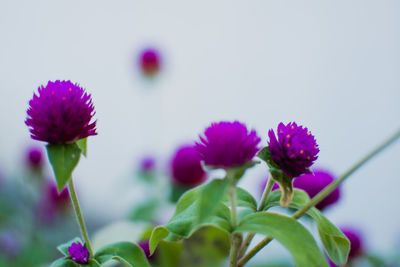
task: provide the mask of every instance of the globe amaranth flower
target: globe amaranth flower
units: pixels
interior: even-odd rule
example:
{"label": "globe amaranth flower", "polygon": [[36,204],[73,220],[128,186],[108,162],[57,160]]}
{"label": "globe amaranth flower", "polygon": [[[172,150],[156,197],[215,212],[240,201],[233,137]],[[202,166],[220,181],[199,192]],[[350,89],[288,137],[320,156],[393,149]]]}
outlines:
{"label": "globe amaranth flower", "polygon": [[206,174],[201,164],[201,158],[199,154],[193,145],[184,145],[177,150],[174,155],[171,164],[172,179],[174,183],[186,187],[191,187],[196,186],[202,183],[207,179]]}
{"label": "globe amaranth flower", "polygon": [[154,171],[156,166],[156,162],[155,158],[150,156],[145,156],[147,157],[142,158],[140,162],[139,170],[142,172],[149,172]]}
{"label": "globe amaranth flower", "polygon": [[204,131],[204,136],[200,136],[200,142],[196,142],[196,148],[205,164],[211,166],[225,168],[227,168],[241,165],[251,160],[255,155],[259,149],[258,145],[261,140],[254,130],[248,131],[247,127],[244,124],[237,121],[232,122],[222,121],[223,122],[213,123]]}
{"label": "globe amaranth flower", "polygon": [[88,249],[79,242],[75,242],[77,243],[72,243],[71,246],[68,247],[68,252],[70,256],[73,261],[79,264],[87,264],[89,261],[89,254]]}
{"label": "globe amaranth flower", "polygon": [[59,194],[58,192],[56,183],[51,179],[47,179],[44,184],[43,193],[37,207],[38,214],[42,221],[50,224],[54,222],[57,216],[60,212],[65,211],[68,206],[70,199],[69,191],[65,187]]}
{"label": "globe amaranth flower", "polygon": [[26,163],[30,169],[31,168],[33,170],[38,170],[42,168],[43,166],[44,159],[43,154],[41,149],[37,147],[31,147],[27,150],[26,157]]}
{"label": "globe amaranth flower", "polygon": [[348,238],[350,242],[350,246],[349,259],[350,260],[356,257],[361,255],[363,252],[363,241],[362,236],[360,232],[354,229],[345,227],[347,228],[341,228],[342,231],[344,235]]}
{"label": "globe amaranth flower", "polygon": [[139,58],[139,65],[143,74],[149,77],[153,76],[158,73],[161,67],[161,57],[159,52],[155,49],[151,48],[146,48],[148,49],[143,50],[140,55]]}
{"label": "globe amaranth flower", "polygon": [[60,81],[58,80],[54,82],[49,81],[46,86],[40,86],[38,89],[38,95],[34,94],[32,99],[29,102],[29,107],[27,111],[27,117],[25,122],[29,129],[33,139],[54,144],[71,143],[89,136],[96,135],[96,121],[91,122],[95,113],[90,94],[86,93],[78,84],[74,84],[70,81]]}
{"label": "globe amaranth flower", "polygon": [[[293,186],[300,189],[304,190],[309,196],[311,199],[315,196],[327,186],[336,179],[334,177],[331,173],[323,170],[318,169],[314,171],[314,174],[309,174],[303,175],[297,178],[293,182]],[[340,196],[340,187],[338,187],[314,207],[322,211],[329,206],[333,205],[339,200]]]}
{"label": "globe amaranth flower", "polygon": [[317,158],[317,156],[319,149],[314,136],[309,132],[307,128],[303,128],[303,126],[298,126],[295,122],[291,122],[286,125],[282,123],[279,124],[277,130],[277,137],[271,128],[268,133],[269,139],[268,144],[272,159],[281,169],[286,175],[292,178],[305,174],[312,173],[309,169]]}

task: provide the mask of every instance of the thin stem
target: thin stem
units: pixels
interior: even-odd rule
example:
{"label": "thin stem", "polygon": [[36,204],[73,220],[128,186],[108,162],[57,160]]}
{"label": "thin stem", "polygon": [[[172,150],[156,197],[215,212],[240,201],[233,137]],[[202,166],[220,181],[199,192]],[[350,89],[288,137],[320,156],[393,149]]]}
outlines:
{"label": "thin stem", "polygon": [[[230,260],[230,267],[236,267],[237,263],[239,248],[241,244],[242,235],[240,234],[234,234],[232,236],[231,234],[231,239]],[[235,183],[232,183],[229,190],[229,194],[231,206],[232,224],[233,231],[237,226],[237,216],[236,205],[237,207],[236,200],[236,188]]]}
{"label": "thin stem", "polygon": [[[317,204],[321,201],[327,196],[343,182],[347,178],[367,162],[390,145],[396,140],[400,137],[400,128],[397,132],[381,144],[365,156],[339,178],[333,182],[313,198],[305,205],[291,217],[297,219],[306,213],[309,209]],[[261,241],[254,247],[239,261],[238,266],[242,266],[246,263],[257,253],[273,239],[270,237],[266,237]]]}
{"label": "thin stem", "polygon": [[[268,197],[272,189],[275,182],[272,177],[270,177],[267,183],[263,193],[262,198],[259,204],[257,211],[261,211],[265,206],[268,199]],[[248,234],[244,241],[242,246],[239,252],[239,258],[241,258],[247,250],[251,242],[255,235],[256,234],[251,233],[249,234]]]}
{"label": "thin stem", "polygon": [[74,186],[73,180],[72,176],[68,183],[68,187],[73,206],[80,229],[81,233],[81,234],[84,240],[90,256],[93,256],[93,251],[90,242],[89,238],[85,224],[82,213]]}

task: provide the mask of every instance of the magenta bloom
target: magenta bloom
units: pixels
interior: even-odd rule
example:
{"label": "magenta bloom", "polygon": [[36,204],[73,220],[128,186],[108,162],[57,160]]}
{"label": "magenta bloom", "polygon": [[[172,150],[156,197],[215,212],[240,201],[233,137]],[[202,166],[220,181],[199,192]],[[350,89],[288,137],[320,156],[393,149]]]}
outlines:
{"label": "magenta bloom", "polygon": [[26,156],[26,161],[28,166],[32,169],[37,170],[42,168],[44,159],[43,160],[43,155],[42,150],[36,147],[32,147],[28,149]]}
{"label": "magenta bloom", "polygon": [[140,171],[145,172],[155,171],[154,170],[156,165],[156,161],[154,157],[148,156],[143,158],[140,163]]}
{"label": "magenta bloom", "polygon": [[349,228],[341,228],[342,231],[344,235],[348,238],[350,242],[350,246],[349,259],[350,260],[362,254],[363,252],[363,242],[361,233],[353,229]]}
{"label": "magenta bloom", "polygon": [[79,242],[75,242],[77,243],[72,243],[70,247],[68,247],[68,252],[72,260],[79,264],[87,264],[89,261],[89,254],[88,249]]}
{"label": "magenta bloom", "polygon": [[297,125],[294,121],[286,125],[279,123],[277,131],[277,137],[271,128],[268,133],[269,137],[269,149],[272,159],[281,169],[286,175],[292,178],[305,174],[312,173],[309,169],[317,158],[317,155],[319,151],[315,138],[307,129]]}
{"label": "magenta bloom", "polygon": [[38,95],[34,94],[32,99],[29,102],[29,107],[27,111],[27,117],[25,122],[29,129],[33,139],[54,144],[65,143],[71,143],[89,136],[96,135],[96,121],[92,122],[91,121],[95,113],[90,94],[86,93],[78,84],[74,84],[70,81],[57,81],[53,82],[49,81],[47,85],[38,87]]}
{"label": "magenta bloom", "polygon": [[154,254],[152,256],[150,253],[149,241],[147,240],[143,240],[138,243],[138,245],[143,251],[147,258],[147,259],[151,259],[152,258]]}
{"label": "magenta bloom", "polygon": [[187,187],[192,187],[198,185],[202,183],[206,180],[206,174],[202,167],[201,162],[201,158],[199,154],[196,150],[194,146],[181,146],[176,152],[172,160],[171,166],[172,172],[172,178],[174,182],[180,185]]}
{"label": "magenta bloom", "polygon": [[139,59],[139,63],[142,73],[147,76],[153,76],[159,72],[161,65],[161,59],[160,55],[158,51],[154,49],[148,48],[141,52]]}
{"label": "magenta bloom", "polygon": [[249,132],[244,124],[237,121],[231,122],[222,121],[218,123],[213,123],[204,131],[204,137],[200,136],[200,142],[196,142],[196,149],[200,154],[206,165],[217,167],[227,168],[241,165],[251,160],[259,150],[258,145],[261,140],[253,129]]}
{"label": "magenta bloom", "polygon": [[[297,178],[293,182],[293,186],[300,189],[304,190],[308,194],[311,199],[332,182],[335,180],[333,175],[327,171],[319,170],[315,170],[314,174],[309,174],[303,175]],[[337,188],[324,199],[319,203],[315,206],[320,210],[324,210],[327,207],[334,204],[339,200],[340,196],[340,190],[338,186]]]}

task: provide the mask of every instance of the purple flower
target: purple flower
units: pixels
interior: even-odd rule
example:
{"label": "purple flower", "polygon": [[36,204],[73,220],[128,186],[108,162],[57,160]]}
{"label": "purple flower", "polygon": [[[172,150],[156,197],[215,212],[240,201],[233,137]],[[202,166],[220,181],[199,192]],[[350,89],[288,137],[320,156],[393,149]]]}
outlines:
{"label": "purple flower", "polygon": [[[300,189],[304,190],[308,194],[311,199],[332,182],[335,180],[334,176],[330,173],[326,171],[322,170],[315,170],[313,174],[309,174],[303,175],[297,178],[293,182],[293,186]],[[340,196],[340,190],[338,186],[334,191],[329,194],[329,195],[316,205],[319,210],[323,210],[327,207],[334,204],[339,200]]]}
{"label": "purple flower", "polygon": [[38,87],[38,95],[34,94],[32,99],[29,102],[29,107],[27,111],[27,117],[25,123],[29,128],[32,138],[36,140],[43,141],[54,144],[63,143],[71,143],[75,141],[89,136],[96,135],[96,121],[92,122],[91,121],[95,113],[90,94],[86,93],[78,84],[74,84],[70,81],[60,81],[58,80],[54,82],[49,81],[47,85]]}
{"label": "purple flower", "polygon": [[89,261],[89,254],[88,249],[79,242],[75,242],[77,243],[72,243],[71,246],[68,247],[68,252],[72,260],[79,264],[87,264]]}
{"label": "purple flower", "polygon": [[223,122],[213,123],[204,131],[204,137],[200,136],[200,142],[196,142],[196,149],[200,154],[206,165],[217,167],[227,168],[241,165],[251,160],[259,150],[258,145],[261,139],[259,138],[254,130],[248,131],[245,125],[237,121],[231,122],[221,121]]}
{"label": "purple flower", "polygon": [[26,156],[26,160],[27,164],[30,168],[34,170],[38,170],[42,168],[44,159],[43,158],[43,154],[41,149],[37,147],[32,147],[28,149]]}
{"label": "purple flower", "polygon": [[348,238],[350,242],[350,246],[349,259],[350,260],[362,254],[363,252],[363,242],[361,233],[354,229],[350,228],[341,228],[342,231],[344,235]]}
{"label": "purple flower", "polygon": [[145,172],[154,171],[156,165],[156,161],[154,157],[148,156],[143,158],[140,163],[140,170],[141,172]]}
{"label": "purple flower", "polygon": [[143,240],[138,243],[138,246],[142,249],[144,253],[147,258],[148,259],[149,259],[153,258],[154,254],[152,256],[150,253],[149,241],[147,240]]}
{"label": "purple flower", "polygon": [[150,77],[153,76],[159,72],[161,65],[161,58],[159,53],[156,49],[149,48],[142,51],[139,58],[139,63],[141,70],[143,74]]}
{"label": "purple flower", "polygon": [[206,180],[206,174],[202,167],[201,163],[201,159],[199,154],[196,150],[194,146],[188,145],[179,148],[176,152],[171,162],[172,176],[173,181],[178,184],[187,187],[192,187],[198,185],[202,183]]}
{"label": "purple flower", "polygon": [[297,125],[294,121],[286,125],[279,123],[277,131],[277,137],[271,128],[268,133],[269,137],[269,149],[272,159],[281,169],[286,175],[292,178],[305,174],[312,173],[309,169],[317,158],[317,155],[319,151],[315,138],[307,129]]}
{"label": "purple flower", "polygon": [[49,179],[45,182],[43,192],[44,193],[41,198],[38,204],[38,215],[40,216],[40,220],[49,223],[53,223],[58,213],[65,210],[68,206],[70,199],[68,188],[64,188],[59,194],[57,188],[57,187],[54,181]]}

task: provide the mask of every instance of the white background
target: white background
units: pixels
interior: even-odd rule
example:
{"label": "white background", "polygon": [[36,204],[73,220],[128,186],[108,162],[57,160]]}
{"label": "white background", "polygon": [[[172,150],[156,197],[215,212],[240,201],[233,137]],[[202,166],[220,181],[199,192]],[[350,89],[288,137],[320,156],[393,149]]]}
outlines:
{"label": "white background", "polygon": [[[267,131],[281,122],[296,121],[308,127],[316,137],[321,150],[318,165],[329,168],[339,175],[357,160],[400,127],[400,75],[400,1],[390,1],[175,1],[8,1],[0,0],[0,164],[3,171],[13,172],[19,167],[25,146],[32,143],[24,122],[28,102],[36,88],[49,80],[68,79],[79,83],[92,93],[97,112],[99,135],[89,139],[89,158],[82,160],[75,174],[84,208],[105,216],[122,217],[127,199],[120,184],[132,171],[138,157],[144,153],[154,153],[166,160],[179,143],[192,141],[211,121],[239,119],[256,129],[266,145]],[[363,230],[370,248],[379,251],[389,251],[400,237],[399,191],[400,167],[399,161],[400,145],[398,141],[345,182],[341,203],[326,214],[338,225],[353,225]],[[161,76],[153,82],[144,81],[137,71],[136,60],[138,50],[152,44],[163,52],[164,70]],[[245,183],[258,185],[266,167],[259,167],[247,176]]]}

